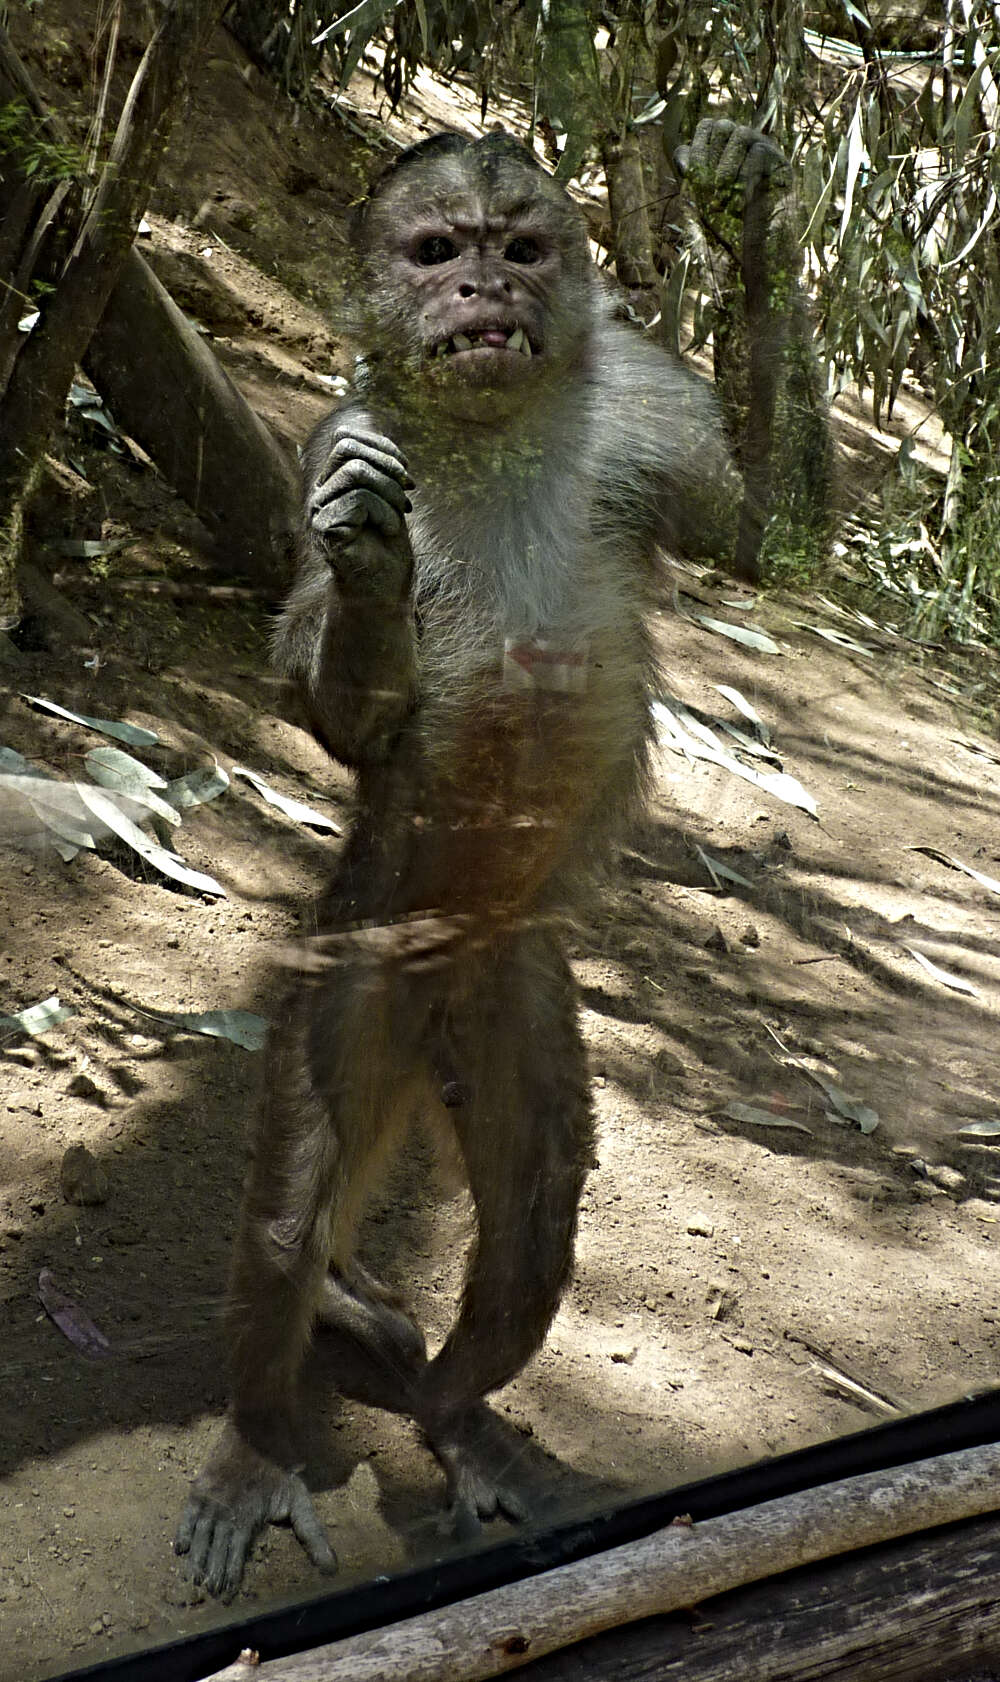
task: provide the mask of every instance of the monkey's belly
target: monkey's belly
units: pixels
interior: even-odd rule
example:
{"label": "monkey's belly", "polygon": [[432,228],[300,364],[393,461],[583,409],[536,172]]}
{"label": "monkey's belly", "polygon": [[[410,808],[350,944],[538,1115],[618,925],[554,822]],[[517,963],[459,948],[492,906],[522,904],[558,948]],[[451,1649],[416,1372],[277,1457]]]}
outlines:
{"label": "monkey's belly", "polygon": [[413,802],[405,878],[415,902],[411,907],[493,914],[525,909],[551,896],[552,885],[580,871],[584,860],[605,849],[611,832],[620,827],[641,774],[646,737],[646,707],[640,695],[613,696],[607,693],[482,695],[444,721],[438,719],[428,733],[436,748]]}

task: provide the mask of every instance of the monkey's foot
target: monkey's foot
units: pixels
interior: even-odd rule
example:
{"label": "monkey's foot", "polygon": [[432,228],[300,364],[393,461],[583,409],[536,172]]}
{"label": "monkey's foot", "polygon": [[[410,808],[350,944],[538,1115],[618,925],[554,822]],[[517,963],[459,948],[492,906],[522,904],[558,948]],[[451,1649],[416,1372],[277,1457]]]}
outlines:
{"label": "monkey's foot", "polygon": [[321,1571],[333,1573],[338,1565],[302,1478],[258,1454],[229,1422],[206,1467],[194,1483],[175,1538],[175,1553],[187,1555],[187,1571],[190,1578],[214,1596],[229,1601],[240,1589],[248,1554],[257,1535],[269,1523],[288,1522],[311,1562]]}
{"label": "monkey's foot", "polygon": [[446,1474],[451,1517],[455,1538],[468,1541],[479,1535],[483,1522],[502,1516],[518,1524],[529,1517],[529,1508],[523,1491],[524,1473],[518,1478],[517,1442],[485,1404],[478,1404],[443,1424],[424,1427],[431,1447]]}

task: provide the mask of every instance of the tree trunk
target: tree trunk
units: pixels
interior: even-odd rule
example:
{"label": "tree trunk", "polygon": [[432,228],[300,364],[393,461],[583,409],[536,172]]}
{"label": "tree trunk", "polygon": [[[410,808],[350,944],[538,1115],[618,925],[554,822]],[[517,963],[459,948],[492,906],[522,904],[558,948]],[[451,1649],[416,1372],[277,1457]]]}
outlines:
{"label": "tree trunk", "polygon": [[627,130],[620,138],[605,137],[602,144],[602,158],[607,182],[617,278],[624,288],[653,288],[657,279],[653,259],[647,198],[638,134]]}
{"label": "tree trunk", "polygon": [[84,367],[125,431],[137,439],[170,483],[213,532],[225,567],[278,594],[290,580],[293,532],[298,518],[298,472],[135,248],[125,260],[119,279],[84,357]]}
{"label": "tree trunk", "polygon": [[[133,78],[106,165],[74,231],[72,246],[32,333],[17,346],[0,404],[0,612],[9,615],[15,608],[14,576],[23,538],[23,511],[33,488],[41,457],[59,420],[75,366],[80,362],[117,281],[165,143],[173,111],[191,61],[221,13],[224,0],[164,0],[159,23]],[[6,30],[0,27],[0,78],[23,91],[31,82],[9,42]],[[10,174],[28,180],[27,171],[20,169],[15,141]],[[62,126],[51,120],[48,132],[58,132]]]}

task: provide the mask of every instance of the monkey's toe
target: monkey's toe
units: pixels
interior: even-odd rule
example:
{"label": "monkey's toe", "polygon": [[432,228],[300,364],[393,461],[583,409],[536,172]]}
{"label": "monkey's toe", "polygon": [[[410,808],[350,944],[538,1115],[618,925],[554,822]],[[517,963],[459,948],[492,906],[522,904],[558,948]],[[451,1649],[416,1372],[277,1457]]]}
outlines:
{"label": "monkey's toe", "polygon": [[511,1483],[490,1469],[464,1459],[455,1469],[449,1481],[451,1498],[450,1509],[452,1528],[457,1541],[471,1541],[481,1533],[483,1523],[501,1517],[515,1523],[523,1523],[528,1519],[530,1510],[527,1502],[520,1491]]}
{"label": "monkey's toe", "polygon": [[175,1553],[186,1556],[186,1573],[191,1581],[218,1599],[230,1600],[238,1593],[242,1582],[248,1553],[256,1532],[264,1522],[263,1513],[255,1526],[248,1515],[242,1517],[213,1501],[194,1494],[185,1508],[174,1543]]}
{"label": "monkey's toe", "polygon": [[428,1441],[446,1474],[452,1527],[458,1540],[470,1540],[479,1534],[483,1523],[501,1517],[520,1524],[528,1518],[531,1510],[524,1492],[524,1473],[518,1474],[517,1443],[485,1404],[479,1403],[445,1425],[428,1428]]}

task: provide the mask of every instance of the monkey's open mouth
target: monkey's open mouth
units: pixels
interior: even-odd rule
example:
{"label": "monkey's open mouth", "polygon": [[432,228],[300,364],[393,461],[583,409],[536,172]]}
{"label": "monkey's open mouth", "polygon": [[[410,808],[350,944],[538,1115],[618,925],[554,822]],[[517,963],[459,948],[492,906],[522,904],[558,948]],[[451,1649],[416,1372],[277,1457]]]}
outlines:
{"label": "monkey's open mouth", "polygon": [[535,354],[529,338],[522,327],[518,326],[512,330],[501,328],[485,328],[468,333],[456,333],[446,340],[438,344],[434,354],[439,357],[480,349],[501,350],[518,353],[528,358]]}

